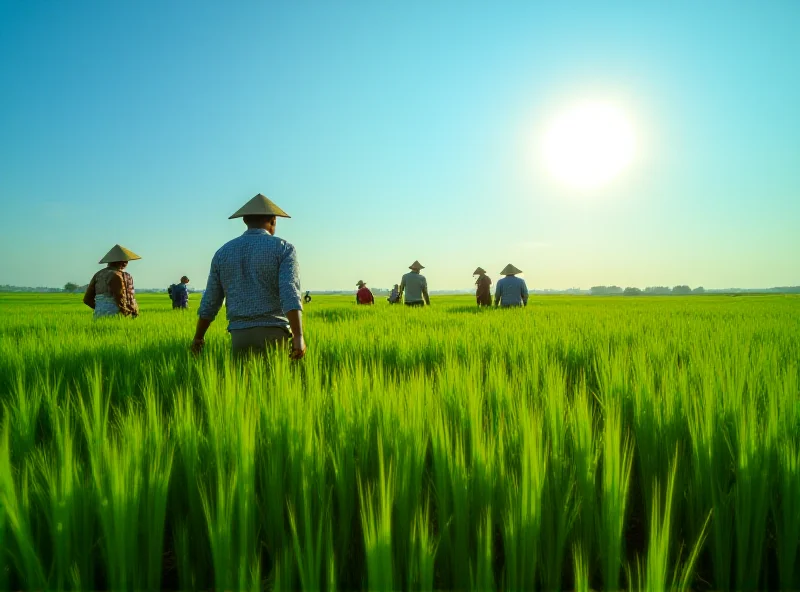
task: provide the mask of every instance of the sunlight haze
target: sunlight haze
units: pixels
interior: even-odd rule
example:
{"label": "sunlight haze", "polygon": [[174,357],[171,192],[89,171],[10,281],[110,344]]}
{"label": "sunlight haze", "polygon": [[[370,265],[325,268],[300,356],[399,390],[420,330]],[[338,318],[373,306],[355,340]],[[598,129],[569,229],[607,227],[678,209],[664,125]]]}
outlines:
{"label": "sunlight haze", "polygon": [[265,194],[292,216],[278,221],[277,234],[297,247],[303,290],[354,290],[360,278],[376,289],[390,287],[419,259],[431,290],[471,289],[473,268],[482,265],[493,279],[509,261],[521,269],[530,289],[617,286],[771,287],[800,284],[800,2],[736,3],[614,3],[479,2],[337,3],[147,1],[0,2],[0,124],[3,140],[0,150],[0,284],[61,287],[67,282],[88,283],[102,256],[117,242],[142,256],[129,267],[138,288],[163,288],[187,274],[193,288],[203,288],[214,251],[245,230],[241,221],[227,218],[257,193]]}
{"label": "sunlight haze", "polygon": [[587,190],[599,187],[611,181],[631,164],[635,156],[636,142],[634,129],[627,115],[613,105],[600,102],[584,102],[566,110],[551,123],[543,139],[543,156],[554,176],[569,185]]}

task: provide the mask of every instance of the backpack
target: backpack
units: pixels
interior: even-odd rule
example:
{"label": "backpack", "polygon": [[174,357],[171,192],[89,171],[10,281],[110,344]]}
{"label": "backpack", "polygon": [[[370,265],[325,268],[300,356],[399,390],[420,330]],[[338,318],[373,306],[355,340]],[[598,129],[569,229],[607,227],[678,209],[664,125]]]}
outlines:
{"label": "backpack", "polygon": [[173,289],[175,286],[175,284],[171,284],[168,288],[167,291],[170,298],[172,301]]}

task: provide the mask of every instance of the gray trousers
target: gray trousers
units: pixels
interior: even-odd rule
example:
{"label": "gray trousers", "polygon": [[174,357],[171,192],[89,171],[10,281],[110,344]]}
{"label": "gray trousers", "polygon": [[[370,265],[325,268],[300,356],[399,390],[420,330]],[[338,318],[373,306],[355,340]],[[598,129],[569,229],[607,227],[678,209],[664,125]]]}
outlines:
{"label": "gray trousers", "polygon": [[270,327],[263,326],[230,331],[233,355],[238,357],[252,353],[257,354],[262,354],[274,348],[280,349],[282,348],[286,349],[290,342],[292,335],[290,330],[285,327]]}

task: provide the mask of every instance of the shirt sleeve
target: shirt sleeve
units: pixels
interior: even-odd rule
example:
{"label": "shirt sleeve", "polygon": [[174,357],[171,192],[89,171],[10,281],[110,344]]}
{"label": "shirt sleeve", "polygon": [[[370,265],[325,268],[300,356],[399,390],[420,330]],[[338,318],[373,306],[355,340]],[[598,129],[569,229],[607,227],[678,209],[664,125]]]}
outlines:
{"label": "shirt sleeve", "polygon": [[525,303],[527,303],[529,294],[527,286],[525,281],[523,279],[522,288],[522,298]]}
{"label": "shirt sleeve", "polygon": [[85,304],[94,310],[96,303],[96,296],[95,277],[93,276],[87,287],[83,300],[84,304]]}
{"label": "shirt sleeve", "polygon": [[186,306],[188,303],[188,298],[189,296],[188,289],[184,283],[180,283],[176,294],[178,302],[181,306]]}
{"label": "shirt sleeve", "polygon": [[299,265],[294,247],[287,243],[285,253],[279,265],[279,288],[281,304],[284,314],[294,310],[302,310],[300,279],[299,274]]}
{"label": "shirt sleeve", "polygon": [[225,295],[219,274],[219,269],[217,256],[216,253],[212,261],[205,291],[198,309],[198,316],[203,319],[213,321],[216,317],[223,303]]}

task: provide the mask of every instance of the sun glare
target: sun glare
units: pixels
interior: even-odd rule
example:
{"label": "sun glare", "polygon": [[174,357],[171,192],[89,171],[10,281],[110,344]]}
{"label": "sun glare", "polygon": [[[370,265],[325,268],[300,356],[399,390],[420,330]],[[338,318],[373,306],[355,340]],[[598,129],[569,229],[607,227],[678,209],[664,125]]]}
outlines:
{"label": "sun glare", "polygon": [[543,148],[544,158],[549,172],[562,183],[580,189],[593,189],[606,184],[615,178],[631,164],[635,156],[636,140],[633,128],[629,120],[621,110],[610,104],[597,102],[587,102],[576,105],[560,114],[551,122],[544,135]]}

